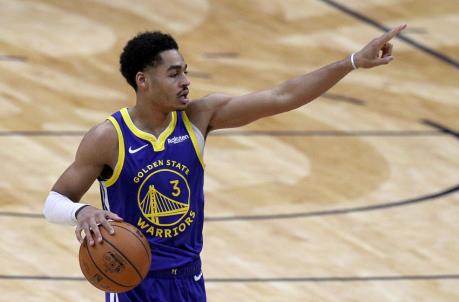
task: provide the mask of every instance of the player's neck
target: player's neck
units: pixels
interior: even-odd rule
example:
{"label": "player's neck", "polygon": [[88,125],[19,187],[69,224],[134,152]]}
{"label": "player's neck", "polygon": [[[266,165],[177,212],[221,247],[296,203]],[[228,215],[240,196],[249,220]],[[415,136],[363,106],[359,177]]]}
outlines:
{"label": "player's neck", "polygon": [[132,120],[136,127],[143,131],[150,133],[156,136],[160,134],[166,129],[170,122],[172,116],[172,112],[164,112],[151,107],[152,106],[143,106],[137,103],[135,106],[128,109],[129,114]]}

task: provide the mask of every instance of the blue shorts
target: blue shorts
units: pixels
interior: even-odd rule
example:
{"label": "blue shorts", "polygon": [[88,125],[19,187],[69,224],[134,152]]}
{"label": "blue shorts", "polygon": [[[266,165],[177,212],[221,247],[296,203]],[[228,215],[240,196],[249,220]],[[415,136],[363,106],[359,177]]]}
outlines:
{"label": "blue shorts", "polygon": [[200,260],[181,268],[149,273],[147,277],[143,280],[141,284],[132,290],[122,293],[106,293],[105,298],[105,302],[206,302],[206,296],[204,279],[202,273]]}

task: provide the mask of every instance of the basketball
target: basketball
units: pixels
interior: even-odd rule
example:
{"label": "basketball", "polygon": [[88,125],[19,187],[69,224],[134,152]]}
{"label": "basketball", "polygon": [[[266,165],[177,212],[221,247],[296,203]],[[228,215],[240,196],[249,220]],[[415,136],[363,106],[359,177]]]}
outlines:
{"label": "basketball", "polygon": [[151,253],[149,245],[143,234],[134,226],[125,222],[120,222],[112,221],[110,222],[115,232],[112,236],[103,227],[99,227],[103,240],[101,243],[97,242],[92,246],[88,245],[86,240],[81,244],[79,252],[79,261],[81,269],[86,279],[98,289],[108,292],[124,292],[132,289],[138,285],[146,276],[149,270],[151,259]]}

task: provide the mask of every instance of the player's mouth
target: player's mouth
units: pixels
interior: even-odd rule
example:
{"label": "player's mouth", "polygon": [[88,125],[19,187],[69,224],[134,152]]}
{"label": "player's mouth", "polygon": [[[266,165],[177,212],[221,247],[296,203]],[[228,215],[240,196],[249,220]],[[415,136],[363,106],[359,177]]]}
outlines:
{"label": "player's mouth", "polygon": [[180,102],[184,104],[188,104],[189,102],[188,95],[189,91],[190,90],[186,89],[182,91],[181,91],[177,96]]}

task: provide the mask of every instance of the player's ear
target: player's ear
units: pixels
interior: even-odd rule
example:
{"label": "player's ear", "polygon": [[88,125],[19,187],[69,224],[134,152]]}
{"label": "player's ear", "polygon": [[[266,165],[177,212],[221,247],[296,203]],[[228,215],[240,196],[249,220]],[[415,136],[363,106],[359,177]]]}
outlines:
{"label": "player's ear", "polygon": [[142,72],[137,72],[136,77],[136,81],[137,87],[141,88],[142,89],[146,89],[148,80],[146,74]]}

